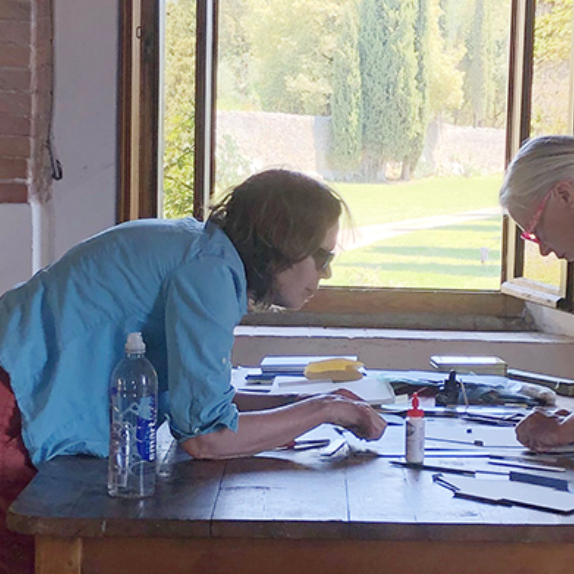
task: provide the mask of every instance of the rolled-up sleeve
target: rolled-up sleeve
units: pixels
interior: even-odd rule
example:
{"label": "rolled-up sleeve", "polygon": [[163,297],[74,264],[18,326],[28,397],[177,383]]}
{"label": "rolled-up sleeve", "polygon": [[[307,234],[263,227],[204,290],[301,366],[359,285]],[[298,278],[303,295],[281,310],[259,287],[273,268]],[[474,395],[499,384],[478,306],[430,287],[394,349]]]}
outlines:
{"label": "rolled-up sleeve", "polygon": [[234,391],[231,385],[231,356],[234,329],[241,319],[244,305],[241,282],[234,270],[221,259],[211,256],[198,258],[178,268],[169,279],[166,288],[166,334],[170,404],[170,422],[172,433],[180,440],[215,431],[225,427],[237,431],[238,410],[232,402]]}

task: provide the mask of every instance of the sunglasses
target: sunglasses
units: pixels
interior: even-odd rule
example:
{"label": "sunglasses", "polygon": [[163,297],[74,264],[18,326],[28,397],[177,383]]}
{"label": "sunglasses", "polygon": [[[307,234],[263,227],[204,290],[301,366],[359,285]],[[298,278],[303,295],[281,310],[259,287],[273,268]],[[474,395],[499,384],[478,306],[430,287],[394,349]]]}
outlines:
{"label": "sunglasses", "polygon": [[318,271],[322,272],[327,270],[330,265],[335,257],[335,253],[324,249],[320,247],[311,255],[315,261],[316,266]]}
{"label": "sunglasses", "polygon": [[539,223],[549,199],[551,196],[553,189],[551,189],[544,197],[541,201],[538,207],[532,217],[530,221],[520,236],[524,240],[530,241],[540,245],[540,239],[536,236],[535,231],[536,228]]}

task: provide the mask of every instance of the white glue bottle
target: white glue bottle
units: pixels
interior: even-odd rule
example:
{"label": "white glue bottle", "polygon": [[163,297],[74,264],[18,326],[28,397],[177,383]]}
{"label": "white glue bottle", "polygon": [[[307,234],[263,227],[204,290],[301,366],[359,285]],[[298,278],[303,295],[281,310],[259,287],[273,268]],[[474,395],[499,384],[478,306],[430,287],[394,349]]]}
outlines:
{"label": "white glue bottle", "polygon": [[412,407],[408,410],[406,419],[405,456],[407,463],[422,464],[424,459],[425,431],[425,425],[424,412],[419,406],[419,400],[418,395],[415,391],[412,396]]}

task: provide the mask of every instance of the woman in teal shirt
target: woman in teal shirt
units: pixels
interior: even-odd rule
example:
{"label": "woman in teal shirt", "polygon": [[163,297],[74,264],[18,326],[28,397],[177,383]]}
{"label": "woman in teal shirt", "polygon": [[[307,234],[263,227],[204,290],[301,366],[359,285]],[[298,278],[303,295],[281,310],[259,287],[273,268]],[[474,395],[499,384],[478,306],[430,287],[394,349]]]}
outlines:
{"label": "woman in teal shirt", "polygon": [[[173,434],[190,455],[203,459],[245,456],[282,445],[325,421],[340,425],[367,439],[378,439],[384,431],[385,422],[369,405],[343,396],[325,395],[294,401],[284,397],[251,397],[235,392],[231,384],[231,356],[234,330],[250,305],[276,305],[297,310],[316,292],[320,279],[329,277],[343,203],[328,186],[301,174],[283,170],[271,170],[255,175],[242,183],[217,205],[205,225],[192,219],[134,221],[111,228],[77,245],[60,259],[0,298],[0,466],[7,459],[14,468],[10,477],[0,477],[0,489],[14,497],[30,478],[30,468],[55,456],[84,453],[107,457],[109,434],[108,387],[111,371],[121,356],[127,332],[141,331],[147,344],[147,354],[159,373],[160,419],[167,417]],[[11,480],[11,489],[3,488]]]}
{"label": "woman in teal shirt", "polygon": [[248,300],[256,304],[274,304],[297,310],[314,294],[321,278],[330,276],[330,259],[336,240],[342,203],[328,187],[302,174],[275,169],[251,177],[215,207],[206,226],[194,220],[141,220],[119,225],[83,242],[24,284],[0,297],[0,364],[9,376],[23,422],[23,439],[34,465],[55,455],[85,453],[108,456],[108,384],[111,371],[121,355],[127,332],[142,331],[150,359],[158,372],[162,413],[169,416],[171,430],[190,454],[203,459],[246,455],[283,444],[324,421],[350,426],[366,438],[378,438],[383,429],[380,417],[362,405],[337,397],[321,398],[281,410],[240,416],[233,401],[235,392],[230,384],[233,331],[247,310]]}

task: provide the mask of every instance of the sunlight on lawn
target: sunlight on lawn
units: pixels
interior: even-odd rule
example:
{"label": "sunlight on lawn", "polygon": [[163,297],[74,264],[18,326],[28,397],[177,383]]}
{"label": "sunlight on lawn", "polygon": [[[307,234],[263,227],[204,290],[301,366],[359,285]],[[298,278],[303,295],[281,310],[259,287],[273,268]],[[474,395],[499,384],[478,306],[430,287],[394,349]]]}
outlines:
{"label": "sunlight on lawn", "polygon": [[369,246],[342,253],[333,263],[333,277],[324,285],[429,288],[440,288],[498,290],[500,285],[501,232],[501,216],[495,216],[488,219],[434,229],[415,232],[375,243]]}
{"label": "sunlight on lawn", "polygon": [[498,206],[498,195],[502,180],[502,175],[490,175],[470,178],[460,177],[437,177],[386,184],[361,184],[331,183],[332,187],[339,192],[350,208],[354,225],[358,227],[368,225],[463,212]]}
{"label": "sunlight on lawn", "polygon": [[[440,227],[412,231],[341,253],[333,263],[333,277],[323,284],[334,286],[353,286],[498,290],[500,286],[501,262],[501,215],[497,215],[482,219],[476,219]],[[489,208],[498,208],[498,194],[502,175],[469,178],[455,177],[439,177],[384,185],[364,184],[333,184],[351,208],[354,227],[387,223],[474,211]]]}

